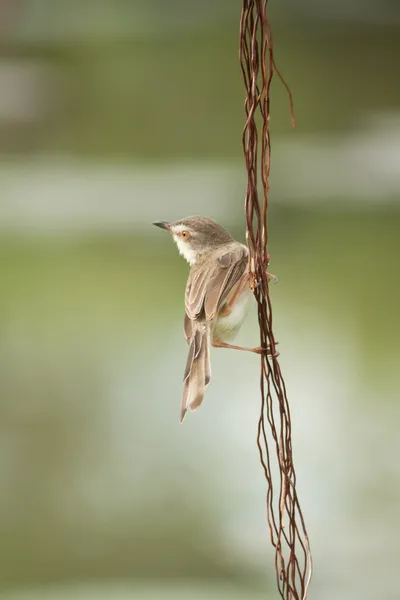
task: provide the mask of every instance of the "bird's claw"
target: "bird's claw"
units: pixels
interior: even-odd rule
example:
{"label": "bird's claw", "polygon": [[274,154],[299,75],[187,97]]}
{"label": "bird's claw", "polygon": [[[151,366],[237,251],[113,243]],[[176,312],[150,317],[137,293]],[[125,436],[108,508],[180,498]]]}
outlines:
{"label": "bird's claw", "polygon": [[[261,282],[261,280],[257,280],[254,275],[251,274],[249,277],[249,284],[250,288],[254,294],[254,290],[260,286]],[[276,284],[280,281],[276,275],[271,274],[267,272],[267,277],[268,281],[272,280],[274,284]]]}
{"label": "bird's claw", "polygon": [[[264,355],[272,357],[277,357],[281,354],[275,350],[273,352],[271,347],[267,346],[266,348],[260,347],[256,349],[256,352],[261,355]],[[275,342],[275,347],[278,343],[280,342]]]}
{"label": "bird's claw", "polygon": [[269,273],[267,273],[267,276],[269,280],[273,280],[274,284],[277,284],[279,281],[278,277],[276,275]]}

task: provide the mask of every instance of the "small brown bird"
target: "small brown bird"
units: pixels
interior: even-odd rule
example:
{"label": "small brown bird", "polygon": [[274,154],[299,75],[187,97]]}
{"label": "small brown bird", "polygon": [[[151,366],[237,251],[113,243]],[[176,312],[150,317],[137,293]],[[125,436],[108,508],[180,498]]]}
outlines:
{"label": "small brown bird", "polygon": [[[153,224],[170,232],[178,247],[179,251],[190,264],[190,270],[185,293],[185,307],[184,334],[189,347],[188,357],[184,374],[184,386],[180,417],[181,424],[189,408],[192,412],[200,406],[211,377],[210,354],[210,346],[249,351],[259,354],[270,351],[259,347],[253,348],[232,345],[228,343],[236,336],[248,312],[249,302],[253,296],[250,286],[250,276],[248,268],[248,250],[246,246],[234,240],[226,230],[211,219],[200,216],[192,216],[173,222],[160,221]],[[267,274],[269,278],[277,279],[273,275]]]}

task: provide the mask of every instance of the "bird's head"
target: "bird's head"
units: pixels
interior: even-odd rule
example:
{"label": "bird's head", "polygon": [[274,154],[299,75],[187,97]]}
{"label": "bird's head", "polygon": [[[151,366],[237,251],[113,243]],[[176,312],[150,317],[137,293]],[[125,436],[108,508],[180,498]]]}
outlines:
{"label": "bird's head", "polygon": [[153,224],[170,232],[178,247],[179,251],[189,263],[191,265],[195,264],[201,255],[205,255],[210,252],[223,245],[233,241],[232,236],[222,227],[214,221],[208,218],[200,216],[192,216],[173,222],[165,222],[167,221],[154,222]]}

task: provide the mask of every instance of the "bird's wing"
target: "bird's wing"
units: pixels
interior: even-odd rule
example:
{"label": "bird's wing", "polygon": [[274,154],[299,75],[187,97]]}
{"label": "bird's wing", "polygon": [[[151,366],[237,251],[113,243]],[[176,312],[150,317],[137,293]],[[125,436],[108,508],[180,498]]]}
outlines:
{"label": "bird's wing", "polygon": [[187,285],[185,297],[185,332],[186,340],[190,339],[192,328],[191,322],[203,317],[207,321],[213,320],[234,286],[246,271],[248,259],[248,252],[245,246],[238,244],[214,261],[207,261],[192,272]]}

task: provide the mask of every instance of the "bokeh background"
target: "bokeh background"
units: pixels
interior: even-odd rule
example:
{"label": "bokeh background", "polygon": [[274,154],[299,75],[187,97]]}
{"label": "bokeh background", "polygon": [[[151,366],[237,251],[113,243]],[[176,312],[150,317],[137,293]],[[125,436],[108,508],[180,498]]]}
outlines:
{"label": "bokeh background", "polygon": [[[259,359],[249,354],[213,350],[213,380],[201,410],[179,427],[178,417],[186,347],[183,337],[183,292],[188,270],[166,233],[151,226],[151,221],[201,214],[217,219],[243,241],[245,173],[241,147],[244,92],[238,60],[239,0],[0,0],[0,598],[6,600],[277,599],[273,561],[265,518],[265,485],[255,440],[259,407]],[[270,0],[270,13],[275,34],[277,63],[293,89],[298,129],[291,130],[287,96],[276,78],[272,93],[272,132],[273,150],[269,222],[271,269],[281,280],[272,290],[275,330],[292,410],[294,450],[299,492],[312,544],[316,572],[309,599],[394,600],[400,597],[399,345],[400,171],[400,7],[398,2]],[[253,313],[237,340],[247,346],[257,342],[257,322]]]}

